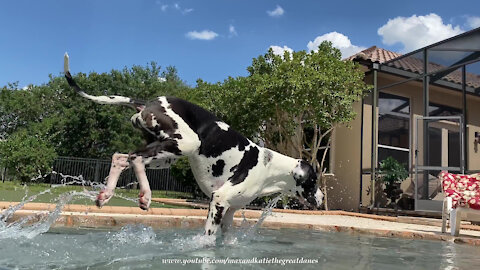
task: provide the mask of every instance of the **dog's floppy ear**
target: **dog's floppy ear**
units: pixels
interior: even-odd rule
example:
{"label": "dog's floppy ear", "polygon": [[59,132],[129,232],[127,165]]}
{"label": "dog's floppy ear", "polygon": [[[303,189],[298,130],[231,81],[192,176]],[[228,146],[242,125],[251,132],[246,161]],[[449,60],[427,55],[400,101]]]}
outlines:
{"label": "dog's floppy ear", "polygon": [[310,176],[313,172],[313,168],[305,161],[304,160],[300,160],[295,168],[294,167],[293,174],[293,178],[295,179],[297,187],[298,186],[302,184],[307,180],[308,180]]}

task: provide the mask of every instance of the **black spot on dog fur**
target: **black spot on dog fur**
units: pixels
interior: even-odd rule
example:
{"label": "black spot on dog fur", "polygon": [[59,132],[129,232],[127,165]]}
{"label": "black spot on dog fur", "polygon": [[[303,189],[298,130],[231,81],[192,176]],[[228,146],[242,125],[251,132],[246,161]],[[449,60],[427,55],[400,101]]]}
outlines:
{"label": "black spot on dog fur", "polygon": [[266,165],[272,160],[273,156],[273,154],[270,150],[266,149],[265,148],[264,155],[264,165]]}
{"label": "black spot on dog fur", "polygon": [[185,121],[194,132],[196,132],[201,142],[199,154],[209,157],[217,157],[226,151],[237,146],[240,151],[244,151],[245,147],[251,143],[242,135],[230,128],[226,131],[221,129],[216,122],[220,120],[214,115],[201,107],[178,98],[168,97],[167,100],[170,104],[171,109]]}
{"label": "black spot on dog fur", "polygon": [[214,218],[215,225],[216,223],[217,225],[221,223],[221,220],[223,216],[223,213],[224,207],[219,205],[216,205],[216,208],[217,212]]}
{"label": "black spot on dog fur", "polygon": [[[162,130],[166,134],[167,134],[169,138],[181,139],[182,137],[181,135],[176,133],[178,129],[178,125],[170,116],[166,115],[166,111],[158,100],[156,101],[148,102],[144,110],[142,110],[141,115],[142,118],[145,123],[145,127],[141,128],[147,129],[156,134],[156,136],[160,136]],[[155,117],[156,125],[153,125],[153,117]]]}
{"label": "black spot on dog fur", "polygon": [[212,176],[217,177],[223,175],[223,171],[225,166],[225,161],[221,159],[220,159],[213,165],[212,166]]}
{"label": "black spot on dog fur", "polygon": [[178,156],[179,156],[183,155],[178,147],[178,142],[174,140],[168,139],[170,140],[165,140],[154,146],[146,147],[142,149],[135,151],[134,153],[143,157],[151,157],[155,156],[164,152],[172,153]]}
{"label": "black spot on dog fur", "polygon": [[229,178],[229,181],[231,181],[232,185],[236,185],[244,181],[246,177],[247,177],[250,170],[258,164],[258,160],[259,150],[257,147],[251,147],[249,150],[245,151],[244,155],[238,165],[238,167],[235,171],[233,175]]}
{"label": "black spot on dog fur", "polygon": [[231,129],[226,130],[228,131],[223,130],[214,122],[213,122],[205,128],[198,134],[201,141],[200,149],[198,153],[207,157],[212,157],[214,158],[219,156],[226,151],[236,147],[238,147],[239,151],[244,151],[246,146],[249,145],[249,141],[244,137]]}

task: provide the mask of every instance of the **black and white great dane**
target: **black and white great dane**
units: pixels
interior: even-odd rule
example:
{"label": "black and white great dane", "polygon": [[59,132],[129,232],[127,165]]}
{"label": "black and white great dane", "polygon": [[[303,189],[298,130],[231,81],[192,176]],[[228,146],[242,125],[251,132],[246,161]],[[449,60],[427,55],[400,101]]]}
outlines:
{"label": "black and white great dane", "polygon": [[96,200],[97,206],[101,207],[112,198],[120,173],[131,166],[135,173],[140,187],[139,202],[140,209],[148,210],[151,200],[151,192],[144,168],[167,168],[177,159],[182,156],[187,156],[197,183],[203,192],[211,198],[204,234],[210,235],[215,234],[220,226],[224,230],[231,226],[235,211],[243,207],[258,197],[279,193],[296,196],[302,202],[315,207],[320,207],[324,196],[317,185],[317,175],[307,162],[289,157],[257,145],[234,130],[207,110],[179,98],[163,96],[149,102],[145,102],[121,96],[93,96],[88,94],[79,87],[73,79],[69,71],[67,54],[65,54],[65,76],[70,86],[83,97],[101,104],[113,104],[130,106],[138,111],[130,118],[133,126],[141,130],[147,142],[146,146],[128,154],[115,153],[112,158],[112,163],[106,186],[99,194]]}

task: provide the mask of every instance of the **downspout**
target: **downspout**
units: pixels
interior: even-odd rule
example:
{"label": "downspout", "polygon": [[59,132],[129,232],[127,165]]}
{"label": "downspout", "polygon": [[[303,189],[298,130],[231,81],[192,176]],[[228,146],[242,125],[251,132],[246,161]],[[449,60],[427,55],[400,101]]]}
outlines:
{"label": "downspout", "polygon": [[[428,118],[429,114],[429,81],[430,77],[428,75],[428,56],[427,51],[428,50],[424,49],[423,61],[424,61],[423,72],[424,70],[423,83],[423,116]],[[428,137],[429,129],[428,120],[423,120],[423,166],[429,166],[429,135]],[[428,199],[429,193],[429,189],[428,182],[426,182],[428,178],[428,171],[424,169],[423,174],[423,183],[424,187],[422,197]],[[418,198],[415,198],[415,209],[416,211],[418,206],[417,202]],[[416,187],[418,190],[418,183],[416,183]],[[418,164],[415,165],[418,166]]]}
{"label": "downspout", "polygon": [[377,128],[378,124],[377,117],[378,95],[377,75],[379,67],[379,63],[373,63],[372,67],[373,71],[373,82],[374,86],[372,96],[372,136],[371,141],[372,139],[371,148],[371,208],[375,207],[375,191],[376,171],[377,149]]}
{"label": "downspout", "polygon": [[467,133],[467,107],[466,86],[466,67],[464,64],[462,67],[462,104],[463,124],[460,128],[464,130],[461,133],[463,136],[462,148],[463,150],[461,158],[461,173],[463,174],[468,173],[468,169],[467,146],[468,146],[467,142],[468,138]]}

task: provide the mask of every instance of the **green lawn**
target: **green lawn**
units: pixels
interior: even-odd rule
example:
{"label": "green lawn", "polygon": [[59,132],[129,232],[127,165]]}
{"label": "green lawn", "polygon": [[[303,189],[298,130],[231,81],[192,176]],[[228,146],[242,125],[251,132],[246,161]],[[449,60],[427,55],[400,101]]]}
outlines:
{"label": "green lawn", "polygon": [[[0,182],[0,201],[8,201],[21,202],[28,189],[28,198],[50,188],[50,185],[37,183],[28,185],[25,187],[17,182],[8,181],[4,183]],[[108,203],[109,206],[131,206],[135,207],[139,205],[136,203],[138,196],[138,190],[134,189],[126,190],[128,189],[116,189],[116,195]],[[85,189],[80,186],[57,186],[59,187],[52,188],[49,193],[46,193],[39,196],[31,202],[56,203],[56,201],[61,195],[71,191],[82,191]],[[190,197],[190,194],[186,193],[169,191],[152,191],[152,198],[183,198]],[[69,202],[69,204],[95,205],[93,201],[87,198],[78,198],[80,199],[75,199]],[[150,207],[175,208],[186,208],[184,207],[176,206],[160,203],[152,202]],[[135,200],[134,202],[121,198],[118,196],[126,197]],[[88,190],[93,190],[90,188],[85,188]]]}

